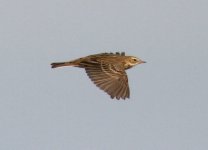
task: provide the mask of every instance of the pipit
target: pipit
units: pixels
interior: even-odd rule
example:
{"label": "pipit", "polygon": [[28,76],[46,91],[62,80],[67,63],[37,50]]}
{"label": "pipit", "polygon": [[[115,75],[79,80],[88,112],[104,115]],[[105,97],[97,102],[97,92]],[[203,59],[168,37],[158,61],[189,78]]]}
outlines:
{"label": "pipit", "polygon": [[102,90],[103,90],[110,95],[112,99],[115,98],[118,100],[121,98],[122,99],[130,98],[130,92],[128,83],[128,79],[127,75],[125,71],[126,70],[138,64],[145,63],[145,62],[140,59],[133,56],[125,56],[124,52],[121,53],[117,52],[115,53],[103,53],[92,55],[91,55],[77,59],[71,61],[63,62],[56,62],[51,64],[51,67],[54,68],[66,66],[72,66],[77,67],[84,68],[87,74],[92,81],[97,86]]}

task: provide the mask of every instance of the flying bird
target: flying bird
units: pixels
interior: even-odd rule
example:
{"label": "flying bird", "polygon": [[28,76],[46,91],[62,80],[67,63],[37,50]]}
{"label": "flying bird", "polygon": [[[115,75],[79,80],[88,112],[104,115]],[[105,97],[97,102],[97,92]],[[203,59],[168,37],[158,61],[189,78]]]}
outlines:
{"label": "flying bird", "polygon": [[120,52],[115,52],[117,53],[103,53],[92,55],[91,55],[77,59],[71,61],[63,62],[56,62],[51,64],[51,67],[54,68],[66,66],[72,66],[77,67],[84,68],[87,74],[94,84],[102,90],[104,91],[111,96],[112,99],[115,98],[118,100],[121,98],[122,99],[130,98],[130,92],[128,82],[128,78],[125,70],[129,69],[138,64],[141,64],[146,62],[134,56],[125,56],[124,52],[118,53]]}

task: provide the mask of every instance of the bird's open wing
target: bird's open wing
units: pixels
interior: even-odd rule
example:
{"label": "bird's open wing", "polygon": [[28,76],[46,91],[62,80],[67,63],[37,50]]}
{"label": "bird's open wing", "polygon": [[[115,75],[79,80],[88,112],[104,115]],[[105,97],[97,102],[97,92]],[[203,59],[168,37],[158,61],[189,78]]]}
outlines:
{"label": "bird's open wing", "polygon": [[112,63],[108,63],[104,62],[101,61],[100,63],[96,62],[82,62],[85,67],[86,72],[89,77],[99,88],[103,90],[111,96],[111,98],[115,98],[118,99],[123,98],[121,99],[129,98],[130,94],[130,92],[128,84],[128,78],[126,73],[124,69],[121,65]]}

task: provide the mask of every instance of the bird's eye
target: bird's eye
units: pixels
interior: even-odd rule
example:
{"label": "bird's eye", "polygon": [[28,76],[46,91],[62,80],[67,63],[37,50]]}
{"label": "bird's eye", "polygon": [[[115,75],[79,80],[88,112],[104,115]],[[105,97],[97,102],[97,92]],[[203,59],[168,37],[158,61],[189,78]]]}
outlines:
{"label": "bird's eye", "polygon": [[133,59],[134,62],[138,60],[134,58]]}

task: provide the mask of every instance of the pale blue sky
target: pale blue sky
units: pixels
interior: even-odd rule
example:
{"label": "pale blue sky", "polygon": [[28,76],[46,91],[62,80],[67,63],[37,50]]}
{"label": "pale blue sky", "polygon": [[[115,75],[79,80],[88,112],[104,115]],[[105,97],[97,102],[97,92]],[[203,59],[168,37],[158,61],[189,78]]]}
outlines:
{"label": "pale blue sky", "polygon": [[[25,0],[0,0],[0,61],[1,65],[0,104],[0,150],[112,150],[203,150],[208,149],[208,59],[208,1],[202,0],[137,0],[124,1],[120,0],[107,0],[103,1],[97,0],[35,0],[31,1]],[[72,67],[53,70],[50,67],[50,62],[68,60],[102,52],[115,52],[124,50],[127,54],[136,56],[148,62],[127,71],[131,92],[131,99],[124,101],[112,100],[107,94],[97,88],[88,78],[84,70]]]}

